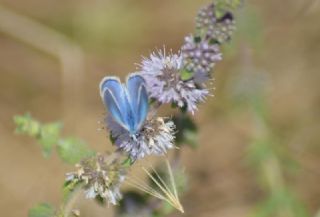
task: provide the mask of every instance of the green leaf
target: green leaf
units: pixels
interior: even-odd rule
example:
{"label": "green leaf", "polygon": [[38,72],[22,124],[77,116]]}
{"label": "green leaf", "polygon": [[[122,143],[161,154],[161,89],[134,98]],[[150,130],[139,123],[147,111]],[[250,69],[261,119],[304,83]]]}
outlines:
{"label": "green leaf", "polygon": [[42,124],[34,119],[32,118],[30,114],[26,114],[21,116],[14,116],[14,121],[16,125],[16,132],[21,134],[25,134],[33,137],[40,143],[44,157],[48,157],[50,155],[54,147],[56,146],[59,155],[61,159],[68,163],[73,164],[77,163],[82,159],[91,156],[95,154],[85,143],[78,139],[74,138],[60,139],[60,133],[62,128],[62,124],[58,122],[46,124]]}
{"label": "green leaf", "polygon": [[20,134],[25,134],[30,136],[35,137],[39,136],[41,128],[40,125],[40,123],[33,119],[30,114],[26,113],[28,114],[22,115],[17,115],[13,118],[16,125],[16,129],[15,131]]}
{"label": "green leaf", "polygon": [[49,204],[45,203],[41,203],[30,209],[28,213],[28,217],[53,217],[55,212],[54,208]]}
{"label": "green leaf", "polygon": [[134,162],[136,162],[130,157],[127,158],[120,164],[125,167],[131,167],[129,166],[133,165]]}
{"label": "green leaf", "polygon": [[59,155],[61,159],[67,163],[72,164],[78,163],[81,160],[88,157],[92,156],[96,153],[90,149],[89,148],[84,142],[79,139],[70,137],[70,138],[60,140],[58,143],[57,150]]}
{"label": "green leaf", "polygon": [[192,78],[193,74],[194,73],[189,71],[185,69],[180,72],[180,76],[183,81],[186,81]]}
{"label": "green leaf", "polygon": [[50,123],[52,124],[43,125],[45,126],[41,127],[41,135],[39,141],[39,142],[42,146],[43,153],[45,157],[48,157],[51,153],[54,146],[55,145],[58,143],[60,135],[61,127],[62,129],[62,124],[58,123]]}
{"label": "green leaf", "polygon": [[47,157],[50,155],[53,148],[57,143],[59,139],[60,133],[62,126],[63,125],[57,122],[44,125],[32,118],[30,114],[24,114],[26,115],[18,116],[14,116],[14,121],[17,127],[16,128],[16,132],[21,134],[25,134],[35,138],[40,143],[44,156]]}

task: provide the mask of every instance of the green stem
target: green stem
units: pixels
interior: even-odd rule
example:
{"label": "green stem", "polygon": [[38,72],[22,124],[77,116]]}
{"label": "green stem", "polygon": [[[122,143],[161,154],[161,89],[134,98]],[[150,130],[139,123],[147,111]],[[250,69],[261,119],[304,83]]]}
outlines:
{"label": "green stem", "polygon": [[70,197],[65,203],[63,206],[62,213],[63,213],[63,217],[69,217],[72,211],[74,206],[78,200],[78,199],[83,191],[82,192],[82,187],[84,186],[80,185],[78,187],[74,189],[74,191]]}

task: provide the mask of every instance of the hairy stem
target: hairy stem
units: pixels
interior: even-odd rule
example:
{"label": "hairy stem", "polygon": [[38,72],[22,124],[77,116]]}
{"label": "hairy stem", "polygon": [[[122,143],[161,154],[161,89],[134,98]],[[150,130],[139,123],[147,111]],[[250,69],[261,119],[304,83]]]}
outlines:
{"label": "hairy stem", "polygon": [[70,197],[63,206],[63,212],[62,210],[63,216],[64,217],[69,217],[71,213],[74,208],[74,206],[78,200],[81,195],[82,191],[83,193],[82,188],[83,186],[81,185],[79,186],[78,186],[70,196]]}

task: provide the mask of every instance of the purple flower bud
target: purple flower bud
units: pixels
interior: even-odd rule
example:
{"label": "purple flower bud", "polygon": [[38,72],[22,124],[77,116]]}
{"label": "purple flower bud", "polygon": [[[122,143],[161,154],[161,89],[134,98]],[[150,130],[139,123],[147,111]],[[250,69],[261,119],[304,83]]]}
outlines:
{"label": "purple flower bud", "polygon": [[[205,73],[209,74],[211,70],[213,69],[214,64],[222,59],[222,55],[219,50],[219,46],[216,44],[210,44],[208,40],[202,40],[199,42],[195,41],[193,36],[188,36],[185,40],[185,44],[182,46],[181,51],[183,55],[183,63],[186,69],[187,69],[195,74],[194,76],[197,76],[196,73],[201,73],[201,74]],[[210,78],[209,77],[209,76],[210,75],[204,77]],[[196,53],[196,55],[192,54]]]}
{"label": "purple flower bud", "polygon": [[213,39],[220,43],[224,43],[230,39],[235,29],[235,23],[233,15],[231,12],[226,12],[221,18],[217,18],[215,12],[215,8],[214,4],[210,4],[210,5],[203,8],[198,12],[198,15],[196,21],[196,25],[198,29],[205,30],[206,34],[206,38],[211,39]]}

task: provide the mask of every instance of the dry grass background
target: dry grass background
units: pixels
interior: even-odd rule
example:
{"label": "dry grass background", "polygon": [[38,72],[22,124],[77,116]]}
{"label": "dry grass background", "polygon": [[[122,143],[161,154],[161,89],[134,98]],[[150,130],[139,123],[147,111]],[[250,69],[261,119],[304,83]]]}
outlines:
{"label": "dry grass background", "polygon": [[[199,8],[209,1],[175,0],[150,1],[110,0],[55,0],[1,0],[0,5],[33,19],[65,35],[81,48],[84,56],[84,73],[81,77],[76,72],[70,76],[64,76],[57,58],[0,30],[0,198],[0,216],[26,216],[28,208],[41,201],[45,201],[58,205],[62,195],[60,189],[65,172],[72,170],[72,167],[64,165],[54,156],[47,160],[43,159],[38,146],[34,145],[32,139],[14,135],[13,115],[30,112],[37,118],[44,122],[60,120],[65,122],[64,133],[74,135],[82,138],[99,152],[111,148],[104,132],[96,130],[100,127],[96,122],[102,119],[104,111],[98,92],[98,83],[105,74],[116,74],[123,78],[126,74],[135,70],[134,63],[141,61],[141,55],[145,56],[156,47],[166,46],[175,50],[179,48],[185,35],[194,30],[194,16]],[[306,205],[312,215],[320,208],[320,133],[320,91],[319,87],[320,75],[320,2],[315,1],[309,8],[308,1],[292,0],[247,1],[247,5],[252,6],[262,21],[261,32],[263,36],[258,49],[251,48],[252,60],[258,72],[262,71],[268,76],[267,99],[272,119],[272,126],[275,133],[283,138],[284,145],[300,164],[300,169],[296,175],[287,177],[301,199]],[[247,43],[240,40],[239,52],[234,55],[227,55],[225,59],[216,69],[216,96],[200,107],[200,112],[194,117],[200,128],[200,147],[196,150],[184,150],[183,161],[190,176],[190,189],[183,199],[186,209],[185,216],[218,217],[248,216],[257,202],[264,196],[263,189],[257,183],[255,172],[246,163],[245,156],[250,134],[252,128],[250,115],[246,113],[234,114],[228,96],[228,83],[239,70],[243,53],[241,49]],[[79,205],[83,216],[111,216],[111,209],[99,207],[92,202],[82,200]],[[181,216],[177,212],[172,216]]]}

